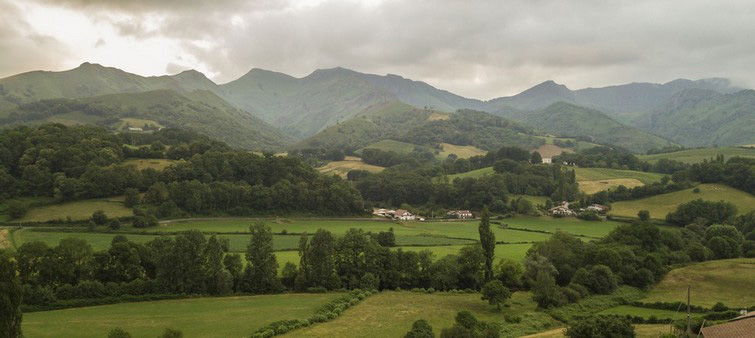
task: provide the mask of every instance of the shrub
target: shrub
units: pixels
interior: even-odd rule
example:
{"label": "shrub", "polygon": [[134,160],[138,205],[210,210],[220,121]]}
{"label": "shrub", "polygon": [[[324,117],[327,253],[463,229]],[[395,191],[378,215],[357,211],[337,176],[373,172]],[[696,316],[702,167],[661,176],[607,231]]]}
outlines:
{"label": "shrub", "polygon": [[132,337],[130,333],[119,327],[112,329],[108,334],[108,338],[130,338]]}
{"label": "shrub", "polygon": [[111,230],[116,230],[120,229],[121,225],[120,221],[117,219],[112,219],[109,223],[108,225]]}
{"label": "shrub", "polygon": [[570,322],[565,332],[565,336],[575,338],[592,338],[615,337],[635,337],[634,328],[631,321],[625,317],[611,316],[595,316]]}
{"label": "shrub", "polygon": [[434,338],[435,336],[432,328],[427,321],[421,319],[414,322],[410,331],[405,334],[404,338]]}
{"label": "shrub", "polygon": [[104,225],[106,224],[108,219],[105,213],[101,210],[97,210],[92,214],[91,219],[96,225]]}
{"label": "shrub", "polygon": [[717,302],[711,309],[716,312],[721,312],[729,310],[729,308],[721,302]]}
{"label": "shrub", "polygon": [[13,219],[21,218],[27,211],[28,209],[27,205],[19,201],[10,201],[7,208],[9,216]]}

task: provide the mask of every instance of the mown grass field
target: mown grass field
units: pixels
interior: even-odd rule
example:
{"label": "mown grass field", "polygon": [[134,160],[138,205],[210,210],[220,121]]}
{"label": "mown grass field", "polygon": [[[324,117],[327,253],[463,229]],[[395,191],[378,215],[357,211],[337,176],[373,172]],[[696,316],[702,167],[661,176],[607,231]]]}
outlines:
{"label": "mown grass field", "polygon": [[687,286],[691,286],[691,303],[696,305],[710,308],[717,302],[721,302],[730,307],[746,307],[755,306],[755,265],[755,259],[751,258],[734,259],[703,262],[670,271],[661,281],[653,287],[643,301],[648,302],[662,301],[667,302],[686,301]]}
{"label": "mown grass field", "polygon": [[686,163],[697,163],[714,158],[719,154],[723,154],[726,159],[737,156],[744,157],[755,158],[755,148],[725,147],[721,147],[719,148],[709,148],[693,149],[661,154],[645,155],[639,155],[638,157],[642,160],[650,162],[655,162],[661,159],[669,159]]}
{"label": "mown grass field", "polygon": [[151,168],[160,171],[177,161],[169,159],[130,159],[123,162],[124,165],[134,165],[138,170],[142,170],[147,168]]}
{"label": "mown grass field", "polygon": [[323,166],[318,168],[318,172],[325,174],[338,175],[345,178],[349,171],[354,170],[365,170],[371,172],[379,172],[385,169],[384,167],[376,166],[365,163],[358,157],[348,156],[342,161],[332,161]]}
{"label": "mown grass field", "polygon": [[567,169],[574,169],[575,171],[577,181],[588,181],[612,179],[635,179],[645,184],[649,184],[660,181],[666,174],[628,170],[604,168],[585,168],[576,167]]}
{"label": "mown grass field", "polygon": [[493,167],[485,167],[467,172],[449,175],[448,176],[449,181],[452,181],[457,178],[468,178],[466,177],[474,178],[478,178],[483,176],[495,174],[494,173]]}
{"label": "mown grass field", "polygon": [[732,203],[737,207],[738,213],[742,214],[755,210],[755,196],[745,192],[720,184],[701,184],[696,187],[700,189],[700,193],[693,193],[694,188],[649,197],[635,200],[616,202],[612,204],[612,208],[609,214],[612,215],[628,217],[636,217],[639,210],[646,210],[650,211],[651,218],[658,219],[664,219],[668,213],[675,211],[679,204],[688,202],[697,199],[716,201],[724,200]]}
{"label": "mown grass field", "polygon": [[438,156],[441,159],[445,159],[451,154],[455,154],[459,158],[469,158],[475,156],[483,156],[488,152],[478,148],[474,146],[463,146],[455,145],[447,143],[441,143],[443,149]]}
{"label": "mown grass field", "polygon": [[101,210],[105,212],[108,217],[124,217],[133,215],[132,209],[128,208],[123,205],[123,196],[106,198],[85,200],[30,208],[20,219],[13,221],[24,222],[41,222],[53,220],[65,220],[69,217],[73,220],[84,220],[90,218],[94,211]]}
{"label": "mown grass field", "polygon": [[338,292],[325,294],[293,294],[205,298],[129,303],[30,313],[25,314],[21,326],[26,337],[98,337],[106,337],[111,328],[120,327],[127,331],[134,337],[158,337],[165,328],[173,328],[181,330],[185,337],[247,337],[254,331],[276,320],[293,319],[306,319],[320,306],[339,296]]}
{"label": "mown grass field", "polygon": [[515,336],[544,330],[560,324],[543,313],[534,311],[535,305],[531,299],[531,294],[517,291],[508,302],[509,307],[504,307],[502,312],[495,311],[495,307],[481,301],[479,294],[422,293],[385,291],[368,298],[358,305],[346,311],[341,317],[329,322],[290,332],[283,337],[401,337],[410,329],[413,322],[419,319],[427,320],[438,337],[443,328],[452,326],[457,312],[465,310],[472,312],[478,319],[486,321],[503,322],[503,314],[519,315],[523,319],[521,324],[507,324],[504,336]]}

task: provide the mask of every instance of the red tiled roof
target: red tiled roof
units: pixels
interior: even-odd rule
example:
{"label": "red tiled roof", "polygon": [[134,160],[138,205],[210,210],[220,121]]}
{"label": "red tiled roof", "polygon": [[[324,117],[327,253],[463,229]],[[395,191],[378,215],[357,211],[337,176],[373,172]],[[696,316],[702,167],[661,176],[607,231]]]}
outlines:
{"label": "red tiled roof", "polygon": [[746,315],[732,319],[732,320],[726,323],[708,327],[705,327],[701,330],[704,337],[709,338],[716,338],[720,337],[733,338],[751,338],[755,337],[755,313]]}

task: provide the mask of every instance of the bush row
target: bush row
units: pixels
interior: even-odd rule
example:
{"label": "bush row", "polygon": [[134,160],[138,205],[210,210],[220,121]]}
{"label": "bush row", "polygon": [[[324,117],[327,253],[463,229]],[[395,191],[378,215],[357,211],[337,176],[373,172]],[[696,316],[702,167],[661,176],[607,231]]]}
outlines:
{"label": "bush row", "polygon": [[334,319],[341,315],[346,309],[357,304],[367,297],[377,292],[374,290],[353,290],[346,294],[333,300],[319,308],[310,318],[303,320],[296,319],[292,320],[282,320],[271,323],[255,331],[251,336],[253,338],[267,338],[283,334],[296,329],[309,326],[318,323],[326,322]]}

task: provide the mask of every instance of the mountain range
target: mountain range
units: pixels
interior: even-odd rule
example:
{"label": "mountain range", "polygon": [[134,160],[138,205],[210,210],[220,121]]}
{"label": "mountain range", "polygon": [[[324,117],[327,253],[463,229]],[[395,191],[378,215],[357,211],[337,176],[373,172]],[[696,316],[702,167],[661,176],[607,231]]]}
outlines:
{"label": "mountain range", "polygon": [[[85,104],[110,107],[108,115],[82,122],[113,126],[115,121],[125,117],[151,119],[164,125],[189,128],[239,147],[256,149],[279,150],[297,146],[350,143],[351,147],[381,138],[400,138],[413,128],[445,123],[458,129],[461,125],[428,119],[433,112],[454,114],[459,109],[480,111],[518,122],[507,125],[504,139],[515,141],[509,136],[520,127],[562,136],[589,136],[599,143],[619,146],[638,152],[673,144],[689,146],[729,145],[755,142],[753,134],[745,131],[754,127],[752,117],[755,113],[754,92],[735,87],[727,79],[675,80],[664,84],[636,83],[608,87],[573,90],[552,81],[543,82],[517,95],[485,101],[463,97],[421,82],[390,74],[384,76],[362,73],[342,68],[320,69],[302,78],[260,69],[253,69],[238,79],[224,84],[217,84],[199,72],[190,70],[171,76],[144,77],[101,65],[85,63],[75,69],[59,72],[35,71],[0,79],[0,119],[4,124],[49,122],[54,112],[48,108],[45,114],[29,114],[30,104],[47,100],[67,100],[69,104]],[[396,110],[410,115],[407,125],[376,123],[384,113],[385,120],[397,118]],[[351,130],[351,137],[335,137],[334,127]],[[522,146],[534,145],[525,138]],[[77,115],[67,110],[68,117]]]}

